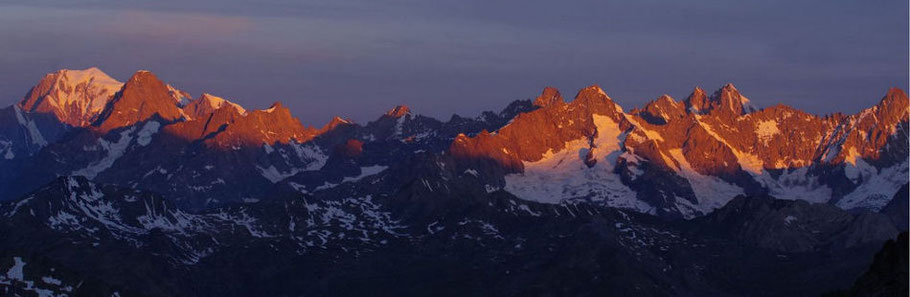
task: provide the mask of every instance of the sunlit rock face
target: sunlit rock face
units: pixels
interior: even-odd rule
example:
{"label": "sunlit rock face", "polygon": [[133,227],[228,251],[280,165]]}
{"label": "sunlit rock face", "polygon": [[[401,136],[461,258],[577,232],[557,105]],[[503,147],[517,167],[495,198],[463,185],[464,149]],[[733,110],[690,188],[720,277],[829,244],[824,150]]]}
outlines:
{"label": "sunlit rock face", "polygon": [[697,87],[682,101],[665,94],[639,108],[624,110],[597,84],[581,89],[568,103],[557,89],[548,86],[533,100],[517,100],[499,112],[485,112],[474,119],[455,115],[446,122],[423,116],[402,105],[393,108],[364,125],[337,117],[321,128],[303,126],[280,101],[263,110],[249,110],[224,98],[205,93],[194,99],[147,71],[138,71],[123,84],[94,68],[83,70],[63,70],[44,76],[19,104],[5,110],[6,132],[0,147],[1,160],[19,169],[4,172],[3,183],[18,185],[6,198],[13,198],[60,175],[78,175],[105,182],[159,191],[179,202],[198,208],[258,200],[274,186],[290,180],[305,186],[310,191],[375,166],[388,166],[424,153],[455,158],[457,167],[483,176],[485,192],[502,189],[527,200],[554,203],[584,201],[668,217],[691,218],[707,214],[741,193],[832,204],[845,209],[881,210],[901,185],[907,172],[907,95],[900,89],[890,89],[879,104],[854,115],[835,114],[818,117],[781,104],[759,109],[731,83],[709,93]]}
{"label": "sunlit rock face", "polygon": [[[469,159],[485,159],[494,161],[512,172],[505,180],[505,188],[530,200],[562,201],[576,199],[603,201],[608,205],[632,208],[642,212],[689,217],[701,215],[723,205],[737,194],[770,195],[783,199],[799,199],[819,203],[831,203],[846,209],[859,208],[877,210],[885,205],[907,177],[907,147],[908,99],[903,91],[891,88],[879,104],[854,115],[835,114],[821,117],[781,105],[758,109],[730,83],[708,96],[701,88],[696,88],[684,101],[678,102],[666,94],[642,107],[625,113],[597,87],[586,88],[571,102],[563,103],[555,89],[547,88],[535,102],[539,109],[520,115],[500,130],[471,137],[457,137],[451,148],[453,155]],[[619,149],[614,153],[595,158],[604,149],[593,143],[604,131],[620,131],[612,140]],[[632,190],[605,191],[598,188],[606,184],[614,184],[613,179]],[[566,171],[563,167],[572,162],[587,165]],[[599,126],[592,120],[599,116],[611,121]],[[605,167],[610,175],[592,173],[604,169],[597,166]],[[548,159],[561,154],[558,163]]]}
{"label": "sunlit rock face", "polygon": [[499,111],[486,111],[475,117],[453,116],[445,121],[424,116],[406,106],[396,106],[364,124],[337,117],[321,127],[305,127],[281,102],[256,111],[208,93],[194,98],[143,70],[121,84],[91,69],[56,72],[43,79],[21,103],[0,110],[0,282],[0,293],[109,296],[293,296],[382,295],[426,296],[445,290],[459,296],[569,295],[662,296],[742,296],[758,287],[771,296],[820,296],[854,280],[869,267],[875,251],[907,226],[908,97],[902,90],[890,89],[879,104],[854,115],[816,116],[782,105],[758,109],[731,83],[710,94],[697,87],[684,101],[663,95],[639,108],[624,110],[597,85],[582,89],[568,103],[555,88],[545,88],[537,98],[512,102]]}

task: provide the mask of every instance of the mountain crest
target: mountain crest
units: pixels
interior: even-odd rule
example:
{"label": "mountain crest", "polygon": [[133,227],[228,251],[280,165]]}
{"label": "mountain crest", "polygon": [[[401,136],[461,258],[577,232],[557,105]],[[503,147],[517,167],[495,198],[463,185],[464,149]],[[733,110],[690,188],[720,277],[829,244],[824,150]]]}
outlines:
{"label": "mountain crest", "polygon": [[199,98],[191,102],[184,107],[184,112],[193,118],[200,118],[212,113],[216,110],[226,107],[231,107],[241,114],[246,114],[247,112],[242,106],[217,96],[212,95],[204,92]]}
{"label": "mountain crest", "polygon": [[112,78],[98,68],[94,67],[82,70],[75,70],[63,69],[46,75],[33,87],[19,104],[20,109],[29,112],[52,113],[62,122],[72,126],[85,126],[91,123],[117,91],[121,89],[124,84]]}
{"label": "mountain crest", "polygon": [[157,116],[166,121],[175,121],[183,117],[183,113],[171,95],[167,86],[149,71],[142,70],[137,72],[126,82],[122,88],[107,105],[93,125],[103,133],[114,129],[131,125]]}
{"label": "mountain crest", "polygon": [[318,131],[313,128],[303,126],[297,118],[293,117],[289,109],[280,102],[275,102],[268,109],[251,111],[236,120],[207,142],[222,148],[228,148],[236,146],[260,146],[264,144],[287,143],[292,141],[303,142],[314,138]]}
{"label": "mountain crest", "polygon": [[751,105],[749,99],[741,95],[741,94],[732,83],[727,83],[721,88],[714,92],[709,98],[701,88],[696,87],[686,100],[687,111],[698,114],[707,114],[711,113],[730,116],[738,116],[756,110]]}
{"label": "mountain crest", "polygon": [[586,113],[591,114],[609,115],[618,121],[623,110],[622,107],[615,103],[599,86],[595,84],[580,90],[573,101],[569,103],[569,110],[586,110]]}
{"label": "mountain crest", "polygon": [[740,115],[745,113],[746,111],[745,107],[747,107],[750,101],[740,93],[732,83],[727,83],[711,97],[712,108],[735,115]]}
{"label": "mountain crest", "polygon": [[642,111],[640,114],[648,121],[655,124],[663,124],[677,118],[685,117],[686,113],[684,104],[676,101],[668,95],[665,94],[657,99],[646,104]]}
{"label": "mountain crest", "polygon": [[591,100],[595,99],[602,100],[606,100],[613,101],[598,84],[594,84],[580,90],[574,99],[576,100],[580,99],[585,100]]}

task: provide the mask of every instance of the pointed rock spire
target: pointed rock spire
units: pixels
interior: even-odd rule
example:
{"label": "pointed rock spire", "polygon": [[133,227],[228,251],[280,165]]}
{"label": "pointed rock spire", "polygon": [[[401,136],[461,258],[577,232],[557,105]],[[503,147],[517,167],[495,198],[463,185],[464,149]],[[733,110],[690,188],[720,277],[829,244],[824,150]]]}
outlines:
{"label": "pointed rock spire", "polygon": [[698,86],[686,100],[687,111],[699,114],[707,114],[712,113],[727,115],[738,116],[756,110],[750,103],[749,99],[741,95],[732,83],[727,83],[721,88],[714,92],[710,97],[706,96],[704,91]]}
{"label": "pointed rock spire", "polygon": [[740,115],[744,113],[743,107],[749,100],[742,96],[732,83],[727,83],[720,89],[713,94],[710,99],[713,110],[721,110],[725,113],[729,113],[735,115]]}
{"label": "pointed rock spire", "polygon": [[564,100],[559,91],[555,88],[547,86],[542,92],[541,95],[536,98],[533,103],[535,106],[542,107],[546,107],[557,104],[563,104]]}
{"label": "pointed rock spire", "polygon": [[696,86],[692,92],[685,101],[687,111],[695,113],[707,113],[710,109],[708,98],[704,90],[697,86]]}
{"label": "pointed rock spire", "polygon": [[623,112],[622,108],[613,101],[599,86],[595,84],[580,90],[573,101],[569,103],[569,109],[582,109],[591,114],[611,115],[615,120],[619,120],[619,115]]}
{"label": "pointed rock spire", "polygon": [[908,116],[908,108],[910,108],[910,102],[908,102],[908,97],[906,93],[899,88],[893,87],[886,94],[877,105],[877,117],[887,123],[894,123],[899,121]]}
{"label": "pointed rock spire", "polygon": [[93,125],[103,132],[141,122],[156,116],[165,121],[175,121],[182,118],[182,112],[170,94],[168,87],[151,72],[142,70],[136,73],[126,82],[122,88],[107,105]]}

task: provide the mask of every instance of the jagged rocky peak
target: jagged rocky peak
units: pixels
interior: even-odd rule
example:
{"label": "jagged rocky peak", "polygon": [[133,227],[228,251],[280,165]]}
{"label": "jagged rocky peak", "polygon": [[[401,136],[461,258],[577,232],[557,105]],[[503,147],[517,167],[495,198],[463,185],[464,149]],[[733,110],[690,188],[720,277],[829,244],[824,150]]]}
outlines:
{"label": "jagged rocky peak", "polygon": [[664,94],[657,99],[647,103],[640,114],[643,117],[650,122],[660,124],[665,123],[677,118],[685,117],[686,113],[684,104],[681,103],[674,100],[671,96]]}
{"label": "jagged rocky peak", "polygon": [[18,104],[21,109],[29,112],[52,113],[62,122],[74,126],[87,126],[103,109],[116,92],[121,89],[123,83],[112,78],[98,68],[93,67],[82,70],[75,70],[63,69],[46,75],[30,90],[22,101]]}
{"label": "jagged rocky peak", "polygon": [[907,141],[908,103],[907,95],[901,89],[891,88],[878,104],[848,117],[848,121],[842,122],[843,133],[835,134],[828,148],[825,161],[838,162],[846,161],[847,163],[856,164],[857,158],[861,158],[866,162],[883,166],[906,159],[907,154],[907,147],[898,145],[888,145],[893,142],[906,143]]}
{"label": "jagged rocky peak", "polygon": [[579,91],[576,96],[574,101],[578,101],[579,99],[586,100],[607,100],[612,101],[612,100],[599,85],[595,84],[584,88]]}
{"label": "jagged rocky peak", "polygon": [[410,114],[410,109],[408,106],[404,105],[399,105],[388,111],[385,115],[394,118],[400,118]]}
{"label": "jagged rocky peak", "polygon": [[608,102],[612,103],[612,99],[597,85],[595,84],[582,89],[577,93],[575,97],[570,104],[573,107],[588,107],[596,105],[600,103]]}
{"label": "jagged rocky peak", "polygon": [[542,92],[541,95],[536,98],[533,103],[535,106],[542,107],[547,107],[553,105],[560,104],[564,104],[564,100],[560,93],[556,88],[547,86]]}
{"label": "jagged rocky peak", "polygon": [[709,97],[704,93],[706,92],[697,86],[686,100],[686,105],[689,112],[700,114],[715,114],[737,116],[752,112],[757,109],[751,105],[750,100],[741,94],[732,83],[728,83],[716,91]]}
{"label": "jagged rocky peak", "polygon": [[741,94],[732,83],[727,83],[712,96],[712,101],[715,105],[715,109],[721,109],[736,115],[744,114],[756,110],[750,105],[750,100]]}
{"label": "jagged rocky peak", "polygon": [[569,110],[586,110],[586,113],[591,114],[609,115],[616,120],[618,120],[623,111],[622,107],[615,103],[603,90],[600,86],[595,84],[582,89],[578,93],[573,101],[569,103]]}
{"label": "jagged rocky peak", "polygon": [[161,120],[168,121],[175,121],[183,117],[183,113],[171,96],[168,87],[151,72],[143,70],[137,72],[126,82],[122,88],[107,105],[93,125],[103,133],[118,128],[128,126],[157,117]]}
{"label": "jagged rocky peak", "polygon": [[908,102],[908,95],[902,90],[893,86],[876,106],[879,114],[878,115],[881,119],[887,122],[895,122],[908,115],[908,108],[910,108],[910,102]]}
{"label": "jagged rocky peak", "polygon": [[705,113],[710,110],[708,98],[704,90],[700,87],[696,86],[690,94],[685,101],[687,111],[694,113]]}

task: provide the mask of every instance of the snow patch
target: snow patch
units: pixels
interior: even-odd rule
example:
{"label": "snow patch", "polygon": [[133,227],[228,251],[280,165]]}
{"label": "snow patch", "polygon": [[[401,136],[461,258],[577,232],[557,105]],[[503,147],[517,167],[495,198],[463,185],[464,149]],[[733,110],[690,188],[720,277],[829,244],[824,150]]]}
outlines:
{"label": "snow patch", "polygon": [[[865,209],[877,212],[886,205],[893,197],[903,184],[907,183],[909,171],[908,170],[908,160],[896,165],[878,170],[861,159],[856,159],[856,164],[855,168],[848,171],[853,171],[854,182],[859,181],[863,181],[856,189],[837,201],[835,205],[843,209],[849,210],[854,209]],[[845,164],[845,174],[848,170],[846,169],[855,165]]]}
{"label": "snow patch", "polygon": [[342,182],[354,182],[369,176],[377,174],[387,169],[389,167],[378,165],[373,165],[375,166],[361,167],[361,174],[355,177],[345,177]]}
{"label": "snow patch", "polygon": [[775,179],[769,173],[765,172],[763,174],[755,176],[756,180],[768,189],[770,195],[778,199],[791,200],[802,200],[814,203],[825,203],[831,199],[832,193],[831,188],[825,185],[816,177],[808,175],[808,167],[802,167],[797,169],[790,169],[786,170]]}
{"label": "snow patch", "polygon": [[107,152],[107,156],[93,163],[82,169],[78,170],[72,172],[72,175],[83,176],[93,179],[100,173],[111,167],[117,159],[124,155],[133,137],[130,134],[134,131],[135,127],[133,127],[120,133],[120,136],[117,142],[112,143],[102,138],[98,139],[98,145],[102,147]]}
{"label": "snow patch", "polygon": [[300,170],[296,168],[292,168],[287,172],[283,172],[278,170],[274,165],[270,165],[270,166],[266,168],[256,165],[257,169],[260,171],[261,175],[273,183],[277,183],[281,181],[298,173]]}
{"label": "snow patch", "polygon": [[13,145],[11,141],[0,140],[0,151],[6,151],[3,155],[5,159],[9,160],[15,158],[15,154],[13,152]]}
{"label": "snow patch", "polygon": [[[209,94],[202,95],[207,98],[207,102],[212,110],[216,110],[221,108],[227,105],[236,109],[239,113],[243,115],[247,114],[247,111],[241,106],[237,104],[230,101],[224,99],[220,97]],[[269,108],[269,109],[265,111],[270,112],[275,108]]]}
{"label": "snow patch", "polygon": [[785,216],[784,221],[786,225],[790,225],[793,222],[798,220],[798,218],[794,216],[790,215],[786,217]]}
{"label": "snow patch", "polygon": [[759,141],[761,141],[766,147],[772,139],[774,135],[776,135],[780,133],[777,122],[768,120],[770,121],[760,121],[757,125],[755,132],[758,137]]}
{"label": "snow patch", "polygon": [[[688,180],[699,204],[691,206],[701,211],[707,213],[724,205],[735,197],[744,193],[743,189],[728,183],[716,177],[702,175],[692,168],[680,149],[673,149],[668,151],[675,160],[679,163],[679,174]],[[687,201],[684,199],[677,199],[677,201]]]}
{"label": "snow patch", "polygon": [[160,122],[154,121],[148,121],[137,134],[138,138],[137,139],[137,143],[142,146],[148,145],[151,141],[153,135],[158,132],[158,131],[161,126]]}
{"label": "snow patch", "polygon": [[58,279],[52,278],[54,277],[45,276],[43,278],[42,276],[42,281],[48,284],[57,285],[59,285],[58,286],[62,284],[62,281]]}
{"label": "snow patch", "polygon": [[28,137],[32,142],[34,144],[40,147],[45,147],[48,143],[43,136],[34,121],[30,119],[26,119],[24,115],[18,105],[13,106],[17,120],[21,126],[25,127],[28,133]]}
{"label": "snow patch", "polygon": [[6,274],[7,278],[20,281],[24,281],[24,276],[23,269],[26,264],[20,257],[14,257],[14,265],[10,268]]}
{"label": "snow patch", "polygon": [[524,162],[524,173],[510,174],[505,177],[506,184],[504,189],[525,200],[556,204],[568,199],[577,198],[589,199],[614,207],[632,209],[643,212],[650,212],[652,207],[643,201],[637,199],[634,191],[622,183],[619,175],[614,172],[616,158],[622,153],[621,144],[627,134],[620,130],[617,123],[607,116],[593,115],[598,137],[594,141],[593,157],[598,161],[591,169],[583,161],[591,147],[586,139],[573,140],[565,144],[566,148],[558,152],[548,151],[541,160],[533,162]]}

